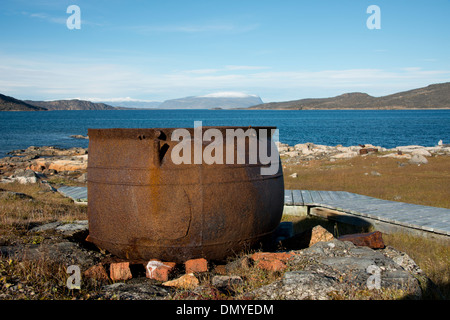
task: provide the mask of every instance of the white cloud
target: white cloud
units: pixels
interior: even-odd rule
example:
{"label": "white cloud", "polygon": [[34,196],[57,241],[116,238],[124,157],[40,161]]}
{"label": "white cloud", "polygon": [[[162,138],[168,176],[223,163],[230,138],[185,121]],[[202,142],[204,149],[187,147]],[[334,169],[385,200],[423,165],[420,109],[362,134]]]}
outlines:
{"label": "white cloud", "polygon": [[259,66],[251,66],[233,65],[229,65],[224,68],[227,70],[256,70],[269,69],[269,67]]}
{"label": "white cloud", "polygon": [[124,99],[148,100],[159,101],[186,96],[203,95],[213,92],[246,92],[259,95],[265,101],[278,101],[321,96],[324,97],[351,91],[361,91],[377,96],[428,85],[433,83],[448,82],[450,78],[450,70],[432,70],[416,67],[406,67],[393,70],[375,69],[313,70],[278,71],[260,67],[231,69],[224,66],[219,73],[214,69],[184,70],[167,73],[150,73],[133,66],[101,63],[87,63],[83,61],[63,61],[42,57],[33,60],[5,55],[0,54],[0,83],[1,93],[24,99],[58,99],[70,97],[92,97],[106,101],[115,97],[125,97]]}

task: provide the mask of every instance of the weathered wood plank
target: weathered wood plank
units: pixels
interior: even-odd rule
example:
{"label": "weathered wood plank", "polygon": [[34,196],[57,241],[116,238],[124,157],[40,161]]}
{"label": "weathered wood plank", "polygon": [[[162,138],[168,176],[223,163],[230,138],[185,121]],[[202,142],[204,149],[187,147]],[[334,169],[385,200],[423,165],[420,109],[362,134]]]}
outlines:
{"label": "weathered wood plank", "polygon": [[285,190],[285,194],[284,205],[293,205],[293,203],[292,190]]}
{"label": "weathered wood plank", "polygon": [[321,196],[323,200],[323,201],[328,202],[332,200],[328,193],[329,192],[323,191],[319,191],[319,193]]}
{"label": "weathered wood plank", "polygon": [[304,203],[305,204],[312,204],[314,203],[312,198],[308,190],[301,190],[302,195]]}
{"label": "weathered wood plank", "polygon": [[300,190],[294,190],[292,191],[293,201],[293,205],[299,206],[303,206],[304,204],[302,193],[301,194]]}
{"label": "weathered wood plank", "polygon": [[317,191],[310,191],[310,194],[313,202],[316,203],[321,203],[323,200],[319,192]]}

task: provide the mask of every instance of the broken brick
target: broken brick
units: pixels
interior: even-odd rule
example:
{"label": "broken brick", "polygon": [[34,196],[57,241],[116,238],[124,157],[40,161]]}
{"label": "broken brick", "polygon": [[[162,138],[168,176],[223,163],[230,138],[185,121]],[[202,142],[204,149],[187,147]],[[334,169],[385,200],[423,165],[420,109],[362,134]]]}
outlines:
{"label": "broken brick", "polygon": [[255,266],[257,268],[269,271],[282,271],[287,268],[287,266],[283,261],[276,259],[271,259],[267,260],[263,259],[258,261],[257,262]]}
{"label": "broken brick", "polygon": [[205,272],[209,271],[208,270],[208,264],[207,260],[203,258],[198,258],[200,259],[191,259],[185,262],[185,265],[186,273]]}
{"label": "broken brick", "polygon": [[171,272],[172,272],[176,265],[176,263],[172,262],[163,262],[156,260],[151,260],[145,265],[146,269],[146,277],[152,279],[164,282],[168,281]]}
{"label": "broken brick", "polygon": [[110,266],[110,276],[111,280],[116,281],[123,281],[128,280],[132,278],[132,276],[130,268],[130,263],[128,262],[119,262],[117,263],[111,263]]}
{"label": "broken brick", "polygon": [[366,246],[373,249],[381,249],[385,247],[385,245],[382,238],[382,233],[378,231],[374,231],[376,232],[367,233],[351,234],[342,236],[338,238],[338,240],[343,241],[349,241],[356,245],[357,246]]}

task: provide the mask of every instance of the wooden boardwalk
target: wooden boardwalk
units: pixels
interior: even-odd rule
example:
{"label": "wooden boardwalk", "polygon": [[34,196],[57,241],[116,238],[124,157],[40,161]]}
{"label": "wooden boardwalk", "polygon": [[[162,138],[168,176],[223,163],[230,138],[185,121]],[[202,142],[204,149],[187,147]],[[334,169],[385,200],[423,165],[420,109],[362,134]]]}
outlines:
{"label": "wooden boardwalk", "polygon": [[87,204],[87,187],[77,187],[63,186],[59,188],[58,187],[57,191],[66,197],[70,198],[76,202],[74,203],[83,204]]}
{"label": "wooden boardwalk", "polygon": [[441,235],[450,236],[450,209],[433,207],[379,199],[362,195],[341,191],[322,191],[300,190],[285,190],[285,206],[306,206],[312,208],[316,207],[329,209],[344,213],[348,216],[358,217],[362,220],[375,221],[438,234]]}

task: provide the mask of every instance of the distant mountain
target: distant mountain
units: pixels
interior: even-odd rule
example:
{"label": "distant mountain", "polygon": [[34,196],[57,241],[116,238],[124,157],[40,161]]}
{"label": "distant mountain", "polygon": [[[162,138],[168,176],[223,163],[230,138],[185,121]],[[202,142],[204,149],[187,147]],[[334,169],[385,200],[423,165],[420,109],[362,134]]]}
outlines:
{"label": "distant mountain", "polygon": [[44,108],[48,110],[117,110],[118,108],[102,103],[96,103],[83,100],[73,99],[71,100],[66,100],[44,101],[37,101],[25,100],[24,102],[33,106],[40,107]]}
{"label": "distant mountain", "polygon": [[308,109],[431,109],[450,108],[450,82],[430,85],[426,87],[402,92],[380,97],[374,97],[364,93],[348,93],[330,98],[306,99],[297,100],[282,102],[275,102],[262,104],[250,107],[249,109],[293,109],[291,110]]}
{"label": "distant mountain", "polygon": [[112,106],[116,107],[120,107],[130,109],[153,109],[158,108],[161,104],[163,102],[155,101],[141,101],[137,100],[133,101],[127,100],[123,100],[125,101],[107,101],[103,102],[106,103]]}
{"label": "distant mountain", "polygon": [[0,111],[46,111],[46,109],[42,107],[38,107],[27,103],[21,100],[16,99],[12,97],[1,94],[0,95]]}
{"label": "distant mountain", "polygon": [[167,109],[220,109],[245,108],[263,103],[263,102],[259,96],[240,93],[232,92],[223,92],[219,93],[215,93],[202,96],[194,96],[176,99],[167,100],[160,104],[158,108]]}

